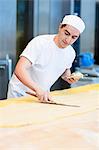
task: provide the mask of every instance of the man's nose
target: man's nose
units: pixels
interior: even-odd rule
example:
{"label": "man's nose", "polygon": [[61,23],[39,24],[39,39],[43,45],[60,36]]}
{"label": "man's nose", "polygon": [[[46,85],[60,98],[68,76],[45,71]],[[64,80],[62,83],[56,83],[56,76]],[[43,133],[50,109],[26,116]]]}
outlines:
{"label": "man's nose", "polygon": [[70,35],[66,40],[68,44],[71,44],[72,39]]}

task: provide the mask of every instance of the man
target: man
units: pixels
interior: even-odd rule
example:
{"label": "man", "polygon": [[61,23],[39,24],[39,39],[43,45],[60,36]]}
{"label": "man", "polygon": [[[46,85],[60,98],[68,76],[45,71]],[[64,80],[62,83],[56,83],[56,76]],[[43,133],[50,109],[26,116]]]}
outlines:
{"label": "man", "polygon": [[50,95],[50,88],[54,83],[60,76],[66,81],[71,84],[72,83],[77,82],[73,79],[67,78],[70,77],[71,73],[70,69],[74,60],[75,56],[75,52],[72,46],[71,46],[78,38],[83,31],[85,27],[85,25],[83,21],[80,17],[73,15],[66,15],[63,19],[62,23],[60,24],[58,34],[52,35],[42,35],[38,36],[29,42],[29,43],[25,49],[20,56],[20,58],[17,64],[14,72],[9,84],[8,93],[8,98],[15,97],[25,96],[28,94],[26,93],[31,93],[38,97],[38,99],[42,102],[48,102],[52,101],[52,99]]}

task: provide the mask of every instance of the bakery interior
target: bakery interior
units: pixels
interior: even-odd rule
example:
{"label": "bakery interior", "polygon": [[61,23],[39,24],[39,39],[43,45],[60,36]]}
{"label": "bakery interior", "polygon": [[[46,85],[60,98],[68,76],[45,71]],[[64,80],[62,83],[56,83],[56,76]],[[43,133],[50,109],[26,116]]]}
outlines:
{"label": "bakery interior", "polygon": [[[8,83],[12,75],[15,66],[19,58],[19,56],[26,46],[29,41],[34,37],[41,34],[53,33],[57,33],[58,26],[60,22],[62,17],[66,14],[76,14],[82,17],[86,23],[86,28],[84,32],[77,41],[74,45],[75,51],[76,49],[77,56],[73,65],[71,69],[74,70],[72,71],[78,70],[85,74],[85,78],[74,84],[70,86],[60,79],[53,85],[51,89],[53,90],[60,89],[58,90],[87,84],[88,83],[99,83],[99,78],[98,80],[99,74],[99,42],[98,38],[99,28],[99,1],[97,0],[87,0],[89,1],[83,0],[9,0],[9,4],[7,0],[1,0],[0,3],[0,99],[6,99],[6,95],[7,91]],[[81,64],[81,61],[83,61],[83,64]],[[88,55],[89,61],[87,58]],[[84,56],[85,60],[83,58]]]}
{"label": "bakery interior", "polygon": [[[0,149],[3,150],[95,150],[99,148],[99,111],[98,113],[99,107],[99,37],[98,39],[99,31],[99,0],[0,0]],[[82,17],[86,24],[85,30],[77,41],[73,45],[74,48],[77,54],[76,58],[71,69],[72,72],[79,71],[85,76],[77,82],[71,85],[59,78],[51,88],[51,93],[54,98],[56,102],[55,104],[43,104],[38,102],[37,98],[32,96],[26,97],[7,99],[7,94],[8,84],[10,80],[16,64],[22,51],[23,51],[27,44],[30,40],[38,35],[43,34],[53,34],[57,33],[59,23],[61,22],[62,17],[67,14],[75,14]]]}

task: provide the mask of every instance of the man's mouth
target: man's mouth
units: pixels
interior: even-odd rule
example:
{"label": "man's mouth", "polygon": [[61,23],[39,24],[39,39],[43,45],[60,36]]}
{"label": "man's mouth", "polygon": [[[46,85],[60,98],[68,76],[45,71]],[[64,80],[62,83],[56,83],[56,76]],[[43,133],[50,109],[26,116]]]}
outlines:
{"label": "man's mouth", "polygon": [[67,45],[69,44],[67,42],[63,40],[63,42],[66,46]]}

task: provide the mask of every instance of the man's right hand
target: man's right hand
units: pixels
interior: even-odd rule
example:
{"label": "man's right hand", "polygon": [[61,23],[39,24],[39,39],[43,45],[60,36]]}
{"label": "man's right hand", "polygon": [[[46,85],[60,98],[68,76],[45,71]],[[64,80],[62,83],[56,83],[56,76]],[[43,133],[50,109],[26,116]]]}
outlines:
{"label": "man's right hand", "polygon": [[49,92],[41,90],[42,89],[37,89],[36,92],[36,96],[40,102],[50,102],[48,103],[53,102],[52,97],[51,97]]}
{"label": "man's right hand", "polygon": [[38,90],[37,88],[35,92],[31,90],[32,91],[27,91],[26,93],[33,96],[37,97],[40,102],[53,103],[52,97],[50,96],[50,92],[44,91],[43,90],[39,88]]}

